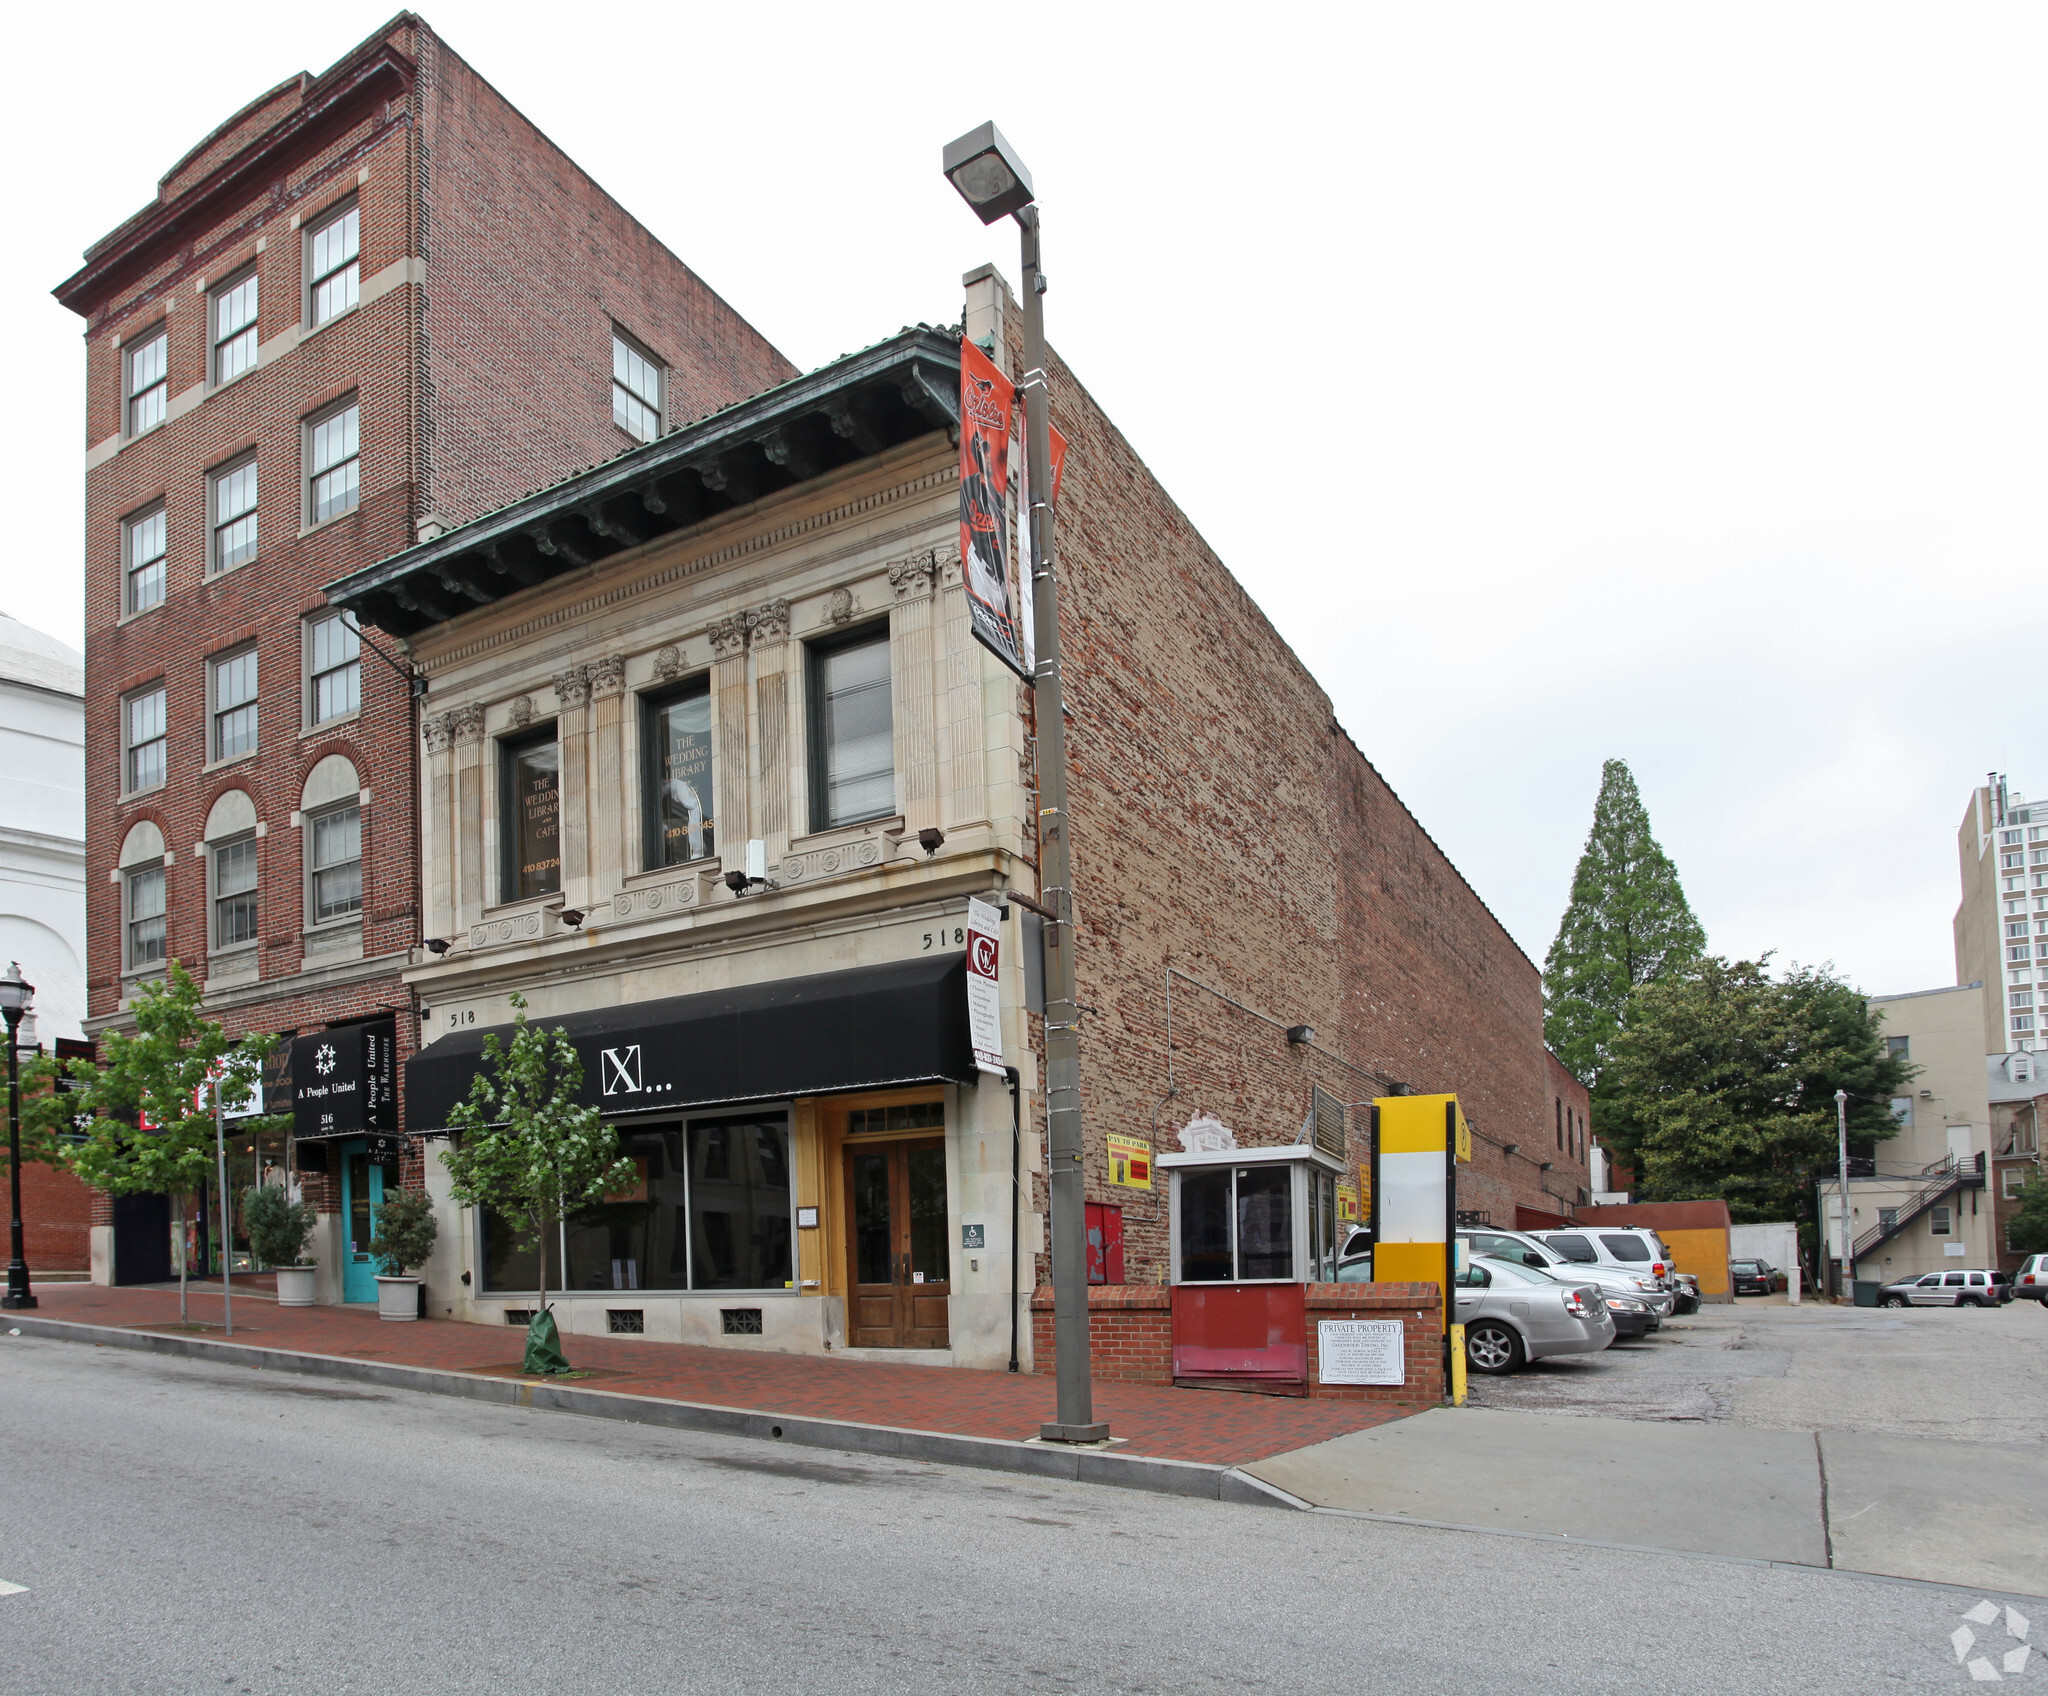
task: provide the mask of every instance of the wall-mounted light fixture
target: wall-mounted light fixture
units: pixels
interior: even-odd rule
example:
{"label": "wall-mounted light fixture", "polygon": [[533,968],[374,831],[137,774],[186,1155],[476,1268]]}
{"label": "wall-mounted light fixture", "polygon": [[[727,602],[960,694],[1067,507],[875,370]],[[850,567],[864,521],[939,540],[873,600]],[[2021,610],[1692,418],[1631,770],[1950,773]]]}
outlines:
{"label": "wall-mounted light fixture", "polygon": [[1510,1142],[1502,1145],[1502,1150],[1505,1155],[1512,1155],[1518,1152],[1520,1147],[1519,1143]]}
{"label": "wall-mounted light fixture", "polygon": [[586,914],[580,910],[565,908],[559,915],[562,923],[573,928],[580,928],[585,919]]}
{"label": "wall-mounted light fixture", "polygon": [[1539,1169],[1543,1171],[1549,1171],[1554,1169],[1555,1162],[1550,1161],[1544,1161],[1539,1163]]}
{"label": "wall-mounted light fixture", "polygon": [[928,859],[934,856],[946,839],[942,830],[928,826],[918,831],[917,840],[924,851]]}
{"label": "wall-mounted light fixture", "polygon": [[722,880],[737,898],[744,896],[756,887],[779,891],[780,885],[766,876],[766,845],[764,839],[750,839],[746,844],[744,869],[727,872]]}
{"label": "wall-mounted light fixture", "polygon": [[1287,1028],[1286,1039],[1291,1045],[1302,1046],[1313,1044],[1316,1034],[1313,1026],[1302,1024]]}

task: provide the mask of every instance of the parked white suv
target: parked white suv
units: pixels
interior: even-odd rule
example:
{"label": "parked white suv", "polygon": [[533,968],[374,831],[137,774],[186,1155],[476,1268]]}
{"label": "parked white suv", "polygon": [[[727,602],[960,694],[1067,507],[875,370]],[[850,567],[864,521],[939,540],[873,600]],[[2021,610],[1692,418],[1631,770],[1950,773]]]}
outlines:
{"label": "parked white suv", "polygon": [[1637,1227],[1591,1225],[1565,1230],[1554,1229],[1532,1233],[1565,1259],[1579,1266],[1605,1265],[1652,1278],[1661,1290],[1676,1291],[1676,1272],[1667,1249],[1653,1230]]}
{"label": "parked white suv", "polygon": [[1607,1263],[1573,1263],[1542,1239],[1542,1234],[1477,1227],[1460,1228],[1456,1236],[1467,1245],[1469,1253],[1522,1261],[1532,1255],[1545,1269],[1587,1277],[1618,1294],[1643,1301],[1659,1323],[1672,1315],[1675,1297],[1644,1269],[1630,1269]]}
{"label": "parked white suv", "polygon": [[2014,1295],[2019,1298],[2031,1300],[2048,1306],[2048,1253],[2029,1256],[2013,1274],[2012,1285]]}

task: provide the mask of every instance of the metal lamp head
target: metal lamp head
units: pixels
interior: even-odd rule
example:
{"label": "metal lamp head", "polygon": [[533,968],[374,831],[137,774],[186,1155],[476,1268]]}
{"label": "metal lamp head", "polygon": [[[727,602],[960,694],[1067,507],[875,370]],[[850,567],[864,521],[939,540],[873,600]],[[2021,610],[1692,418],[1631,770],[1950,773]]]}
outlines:
{"label": "metal lamp head", "polygon": [[943,154],[943,173],[985,225],[1021,210],[1035,199],[1028,169],[991,121],[946,145]]}
{"label": "metal lamp head", "polygon": [[0,975],[0,1014],[10,1026],[16,1024],[32,1002],[34,985],[24,979],[18,962],[11,962],[7,972]]}

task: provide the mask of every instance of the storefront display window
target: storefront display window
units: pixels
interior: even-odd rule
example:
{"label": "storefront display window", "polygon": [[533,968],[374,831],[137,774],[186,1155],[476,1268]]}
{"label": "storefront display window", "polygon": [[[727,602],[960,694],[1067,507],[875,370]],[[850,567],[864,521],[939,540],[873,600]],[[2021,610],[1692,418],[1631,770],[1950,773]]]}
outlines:
{"label": "storefront display window", "polygon": [[559,748],[552,726],[537,738],[503,744],[503,833],[506,846],[502,899],[511,900],[555,893],[560,889],[560,847]]}

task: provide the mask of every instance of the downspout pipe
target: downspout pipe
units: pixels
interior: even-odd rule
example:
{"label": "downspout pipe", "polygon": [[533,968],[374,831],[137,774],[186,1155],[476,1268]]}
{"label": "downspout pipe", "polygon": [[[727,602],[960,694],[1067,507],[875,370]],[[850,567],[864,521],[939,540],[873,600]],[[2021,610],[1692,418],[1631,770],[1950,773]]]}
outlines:
{"label": "downspout pipe", "polygon": [[1013,1104],[1012,1197],[1010,1228],[1010,1345],[1008,1371],[1014,1374],[1020,1371],[1018,1309],[1020,1252],[1019,1247],[1021,1163],[1021,1074],[1017,1067],[1005,1067],[1005,1074]]}

